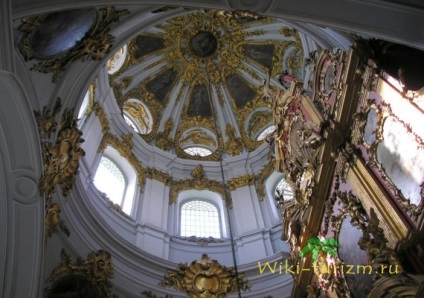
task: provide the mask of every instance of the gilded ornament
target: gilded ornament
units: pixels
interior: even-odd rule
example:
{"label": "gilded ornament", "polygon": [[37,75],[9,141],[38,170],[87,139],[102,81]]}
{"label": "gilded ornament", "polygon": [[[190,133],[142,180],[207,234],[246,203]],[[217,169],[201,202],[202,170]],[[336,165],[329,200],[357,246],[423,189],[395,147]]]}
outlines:
{"label": "gilded ornament", "polygon": [[336,161],[336,167],[335,172],[340,178],[342,182],[346,183],[346,180],[348,172],[350,168],[354,163],[357,157],[356,154],[356,148],[350,143],[346,142],[344,145],[337,148],[336,152],[332,154]]}
{"label": "gilded ornament", "polygon": [[70,287],[62,288],[59,292],[74,296],[77,295],[85,295],[85,288],[81,289],[78,285],[84,285],[89,284],[88,289],[97,294],[98,297],[113,298],[118,298],[118,295],[112,293],[112,285],[110,281],[114,274],[114,271],[111,254],[104,250],[94,251],[88,254],[86,261],[80,259],[73,263],[70,255],[62,248],[61,255],[61,265],[55,269],[46,281],[50,286],[45,288],[46,297],[53,297],[57,285],[61,285],[60,281]]}
{"label": "gilded ornament", "polygon": [[246,279],[244,279],[244,273],[237,274],[233,267],[228,268],[220,264],[215,260],[210,259],[206,254],[203,254],[201,260],[194,261],[189,265],[186,263],[180,263],[175,270],[168,270],[168,274],[163,281],[158,284],[161,287],[173,287],[179,291],[187,293],[190,297],[195,298],[207,297],[214,298],[224,297],[228,294],[236,293],[240,289],[244,291],[251,290]]}
{"label": "gilded ornament", "polygon": [[49,138],[50,138],[52,133],[56,133],[57,127],[56,117],[60,111],[62,106],[61,103],[61,99],[57,97],[54,107],[52,111],[46,107],[44,107],[41,113],[37,111],[33,111],[38,124],[41,133],[46,135],[48,139]]}
{"label": "gilded ornament", "polygon": [[156,137],[155,144],[161,149],[165,151],[167,151],[171,150],[174,146],[173,138],[171,136],[171,132],[173,128],[174,122],[175,121],[171,118],[170,118],[165,122],[165,126],[163,131],[158,133]]}
{"label": "gilded ornament", "polygon": [[120,17],[129,13],[127,10],[118,11],[111,7],[98,9],[96,12],[95,24],[90,31],[86,33],[85,37],[79,41],[70,49],[67,52],[58,54],[48,58],[43,59],[37,58],[37,54],[33,52],[30,43],[33,33],[45,22],[49,15],[43,15],[25,19],[19,29],[23,34],[18,47],[21,53],[24,57],[26,61],[36,59],[38,63],[31,67],[31,70],[35,70],[44,73],[53,73],[53,82],[57,82],[61,73],[69,64],[78,60],[85,61],[89,60],[96,61],[100,60],[111,50],[114,40],[114,36],[109,33],[111,28],[118,22]]}
{"label": "gilded ornament", "polygon": [[222,183],[214,180],[210,180],[207,178],[202,165],[197,165],[193,170],[191,175],[194,179],[176,180],[172,181],[170,189],[170,193],[169,204],[172,204],[176,202],[179,193],[184,190],[189,190],[193,189],[198,190],[204,190],[206,189],[218,193],[229,208],[232,208],[232,202],[231,193],[226,189],[224,193],[224,188]]}
{"label": "gilded ornament", "polygon": [[[186,93],[199,84],[207,84],[222,106],[225,101],[225,93],[226,79],[232,75],[238,75],[243,79],[248,76],[259,81],[264,80],[257,72],[243,62],[246,45],[253,45],[253,41],[248,37],[264,35],[266,30],[245,30],[251,22],[266,23],[272,22],[272,18],[252,17],[251,12],[243,11],[224,12],[211,10],[200,13],[187,14],[172,19],[156,27],[162,33],[154,34],[143,34],[144,37],[161,41],[160,51],[152,49],[158,57],[153,64],[146,65],[145,69],[151,69],[155,67],[161,67],[158,72],[147,80],[142,82],[139,89],[149,90],[148,85],[152,82],[160,79],[165,71],[174,71],[176,79],[165,86],[171,89],[178,89],[176,99],[178,101],[185,97]],[[214,151],[211,155],[204,157],[190,155],[184,152],[181,140],[185,140],[187,129],[192,127],[205,128],[217,135],[217,146],[206,147],[223,148],[221,136],[210,120],[200,121],[186,117],[179,123],[174,135],[163,132],[156,134],[161,118],[162,105],[158,114],[152,112],[154,120],[153,129],[154,133],[142,137],[148,142],[156,138],[155,142],[158,147],[167,151],[175,148],[176,153],[180,158],[213,161],[219,161],[219,151]],[[302,45],[297,33],[293,28],[293,36],[289,36],[280,41],[268,40],[261,43],[255,43],[256,46],[270,46],[274,49],[270,59],[275,66],[274,73],[282,71],[281,65],[289,63],[291,67],[302,67],[299,63],[303,64],[303,59],[299,59],[303,52]],[[255,141],[243,128],[238,133],[241,139],[231,140],[227,146],[233,148],[228,150],[229,154],[236,155],[240,153],[245,145],[248,151],[256,150],[263,142]],[[230,101],[232,106],[238,111],[237,123],[239,127],[246,127],[245,123],[251,113],[259,108],[268,107],[258,93],[254,100],[250,101],[242,108],[237,108],[234,102]],[[137,55],[137,48],[136,41],[132,40],[129,45],[129,54],[131,62],[122,67],[127,70],[133,65],[142,62],[143,56]],[[136,93],[135,89],[124,94],[125,88],[114,88],[119,103],[123,103],[130,92]],[[199,48],[197,40],[201,38],[209,41],[207,48]],[[249,80],[245,80],[247,86],[257,94],[257,86]],[[166,104],[169,99],[165,94],[163,102],[155,101],[161,105]],[[199,125],[199,122],[209,123],[209,125]],[[144,95],[134,98],[142,98],[145,104]],[[125,72],[121,68],[119,77]],[[148,108],[152,109],[151,104],[147,103]],[[174,86],[179,81],[178,88]],[[213,140],[203,140],[209,143]],[[287,51],[288,55],[283,55]]]}
{"label": "gilded ornament", "polygon": [[268,110],[264,110],[266,111],[259,111],[254,113],[249,122],[248,130],[250,133],[250,138],[253,139],[258,132],[269,124],[272,120],[272,113]]}
{"label": "gilded ornament", "polygon": [[340,209],[340,213],[336,215],[332,215],[330,220],[331,224],[334,230],[335,235],[337,239],[343,222],[348,215],[350,218],[350,222],[352,226],[356,227],[364,233],[366,231],[367,221],[367,215],[363,206],[360,200],[351,192],[342,191],[338,190],[333,193],[334,197],[339,199],[339,204],[342,204],[342,209]]}
{"label": "gilded ornament", "polygon": [[[213,148],[221,147],[222,141],[222,137],[218,130],[216,132],[215,126],[213,122],[210,118],[204,117],[196,116],[194,117],[187,117],[181,121],[175,134],[175,148],[177,156],[182,158],[189,159],[197,160],[214,161],[218,161],[220,157],[220,153],[219,150],[214,150],[212,154],[204,157],[198,155],[194,156],[188,154],[184,151],[182,146],[184,145],[180,140],[184,139],[184,133],[194,128],[201,130],[206,130],[216,135],[218,144]],[[205,142],[211,143],[212,140],[209,139],[208,141],[204,140],[201,141],[201,144],[207,143]],[[208,137],[212,137],[209,134]],[[216,142],[215,140],[212,141]]]}
{"label": "gilded ornament", "polygon": [[69,111],[65,110],[62,117],[57,138],[54,145],[47,142],[43,144],[43,151],[44,171],[39,184],[40,193],[45,197],[47,201],[50,201],[52,195],[56,190],[56,186],[60,185],[62,189],[62,194],[66,200],[67,195],[70,190],[75,187],[75,178],[78,173],[79,165],[79,158],[85,155],[84,151],[81,147],[81,143],[85,140],[81,139],[82,133],[77,127],[77,122],[73,114],[73,110]]}
{"label": "gilded ornament", "polygon": [[230,179],[227,183],[229,190],[233,191],[240,187],[254,185],[255,183],[255,176],[252,174],[247,174],[242,176],[241,176]]}
{"label": "gilded ornament", "polygon": [[174,178],[170,175],[154,168],[147,168],[146,171],[146,178],[153,179],[163,183],[166,185],[170,185],[172,183],[173,179]]}
{"label": "gilded ornament", "polygon": [[263,201],[265,197],[265,183],[266,181],[274,171],[275,167],[275,160],[273,157],[260,171],[260,172],[256,177],[257,185],[256,189],[258,197],[260,201]]}
{"label": "gilded ornament", "polygon": [[53,233],[56,229],[56,227],[59,227],[63,233],[64,233],[69,237],[70,233],[64,222],[60,217],[61,208],[60,207],[57,203],[53,203],[47,208],[46,212],[45,225],[45,237],[51,237]]}
{"label": "gilded ornament", "polygon": [[217,148],[217,144],[214,138],[204,131],[205,130],[199,129],[194,129],[189,131],[188,131],[179,142],[180,143],[182,147],[189,144],[195,144],[204,145],[208,147]]}
{"label": "gilded ornament", "polygon": [[193,242],[201,246],[206,246],[211,243],[223,243],[224,241],[225,240],[217,239],[215,238],[210,236],[208,237],[203,237],[192,236],[188,237],[184,237],[178,238],[189,242]]}
{"label": "gilded ornament", "polygon": [[150,129],[147,134],[141,134],[141,137],[147,142],[152,141],[156,136],[161,120],[161,116],[163,109],[163,105],[157,101],[154,95],[148,91],[143,87],[133,89],[122,95],[122,100],[123,104],[122,107],[122,111],[127,104],[134,101],[134,99],[138,100],[142,99],[142,103],[146,106],[152,118],[148,124]]}
{"label": "gilded ornament", "polygon": [[225,151],[229,154],[234,156],[240,154],[243,150],[244,147],[240,137],[236,137],[234,129],[231,125],[227,123],[226,130],[226,132],[228,139],[225,144]]}
{"label": "gilded ornament", "polygon": [[110,129],[110,124],[105,112],[101,105],[97,102],[95,102],[93,108],[94,112],[96,116],[99,120],[102,128],[102,133],[105,134],[109,133]]}
{"label": "gilded ornament", "polygon": [[128,100],[124,102],[123,109],[126,112],[130,115],[131,115],[132,119],[136,120],[139,125],[141,128],[140,134],[147,134],[151,132],[152,128],[152,122],[148,114],[144,105],[139,102],[133,101],[128,101]]}

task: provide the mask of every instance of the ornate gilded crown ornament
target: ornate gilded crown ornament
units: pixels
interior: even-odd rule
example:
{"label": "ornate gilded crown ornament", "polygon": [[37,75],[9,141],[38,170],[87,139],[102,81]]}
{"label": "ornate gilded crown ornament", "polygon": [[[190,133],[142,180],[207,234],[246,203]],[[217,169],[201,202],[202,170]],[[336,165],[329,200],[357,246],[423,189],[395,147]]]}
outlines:
{"label": "ornate gilded crown ornament", "polygon": [[248,285],[248,281],[244,278],[244,274],[236,274],[235,269],[232,267],[228,268],[209,258],[207,254],[203,254],[201,260],[195,260],[189,265],[186,263],[180,263],[176,269],[177,270],[168,270],[168,276],[164,276],[164,280],[159,283],[159,286],[164,287],[173,287],[182,292],[186,292],[190,297],[195,298],[209,297],[212,298],[222,298],[229,294],[236,293],[239,289],[245,291],[250,290],[250,286]]}

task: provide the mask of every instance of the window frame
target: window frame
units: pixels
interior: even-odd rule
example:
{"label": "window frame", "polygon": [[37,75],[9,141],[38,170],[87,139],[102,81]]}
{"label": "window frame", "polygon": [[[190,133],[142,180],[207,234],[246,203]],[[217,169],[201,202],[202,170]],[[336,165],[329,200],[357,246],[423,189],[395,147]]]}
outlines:
{"label": "window frame", "polygon": [[228,220],[224,203],[222,197],[218,193],[208,190],[199,190],[185,190],[179,193],[176,206],[175,213],[175,218],[174,222],[175,224],[174,235],[181,237],[186,237],[181,235],[181,209],[184,203],[191,201],[204,201],[213,205],[217,208],[219,220],[220,228],[221,239],[226,239],[229,237],[228,224]]}
{"label": "window frame", "polygon": [[[94,179],[99,165],[102,157],[106,157],[117,166],[123,175],[126,182],[124,194],[120,204],[116,203],[120,206],[122,211],[126,214],[132,216],[136,211],[136,198],[138,191],[137,178],[137,174],[135,170],[126,158],[122,157],[118,151],[114,148],[110,146],[107,146],[103,153],[99,154],[98,162],[94,168],[92,181],[95,188],[100,192],[97,188],[94,183]],[[108,197],[111,202],[115,203],[112,199]]]}
{"label": "window frame", "polygon": [[[222,225],[221,220],[221,216],[219,208],[219,206],[208,200],[203,199],[199,198],[194,198],[186,200],[180,204],[179,209],[179,229],[178,234],[182,237],[188,237],[195,236],[201,238],[207,238],[211,236],[212,237],[216,239],[222,239],[223,237]],[[198,236],[200,235],[187,235],[183,236],[182,233],[182,225],[183,227],[182,220],[182,210],[184,206],[191,202],[203,202],[212,205],[215,209],[218,215],[219,233],[219,237],[215,237],[210,235]]]}

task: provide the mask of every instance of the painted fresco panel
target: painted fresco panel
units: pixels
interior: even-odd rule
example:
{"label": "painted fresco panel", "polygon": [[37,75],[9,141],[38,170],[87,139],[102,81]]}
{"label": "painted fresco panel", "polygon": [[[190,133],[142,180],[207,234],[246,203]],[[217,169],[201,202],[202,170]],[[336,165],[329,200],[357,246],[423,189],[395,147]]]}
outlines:
{"label": "painted fresco panel", "polygon": [[176,77],[177,73],[171,69],[169,69],[157,75],[154,79],[147,83],[147,90],[155,95],[156,99],[157,99],[161,102],[164,102],[166,97],[173,86],[176,79]]}
{"label": "painted fresco panel", "polygon": [[76,46],[86,35],[92,28],[96,20],[96,11],[93,9],[85,9],[83,10],[75,10],[63,11],[49,14],[40,26],[33,32],[29,42],[32,54],[39,59],[47,59],[62,54]]}
{"label": "painted fresco panel", "polygon": [[249,100],[253,100],[256,95],[256,92],[250,88],[250,86],[241,78],[237,75],[231,75],[226,78],[226,81],[227,87],[237,107],[240,108],[244,107]]}
{"label": "painted fresco panel", "polygon": [[[363,273],[361,269],[358,273],[357,265],[368,265],[367,253],[359,248],[358,241],[362,236],[362,232],[351,224],[351,219],[348,215],[344,220],[341,227],[338,239],[340,246],[338,250],[339,256],[344,265],[345,278],[348,285],[349,289],[355,298],[366,298],[372,286],[374,273],[368,274],[370,272]],[[354,266],[351,271],[352,275],[345,272],[349,269],[346,265],[352,265]]]}
{"label": "painted fresco panel", "polygon": [[244,46],[244,54],[248,57],[255,61],[266,68],[266,69],[270,69],[272,66],[273,57],[274,51],[274,45],[254,45],[248,44]]}
{"label": "painted fresco panel", "polygon": [[383,141],[377,147],[377,159],[383,167],[387,175],[400,190],[405,198],[410,200],[411,204],[419,205],[421,201],[421,189],[420,185],[424,182],[424,149],[419,147],[412,134],[408,132],[405,126],[393,117],[387,117],[383,126]]}
{"label": "painted fresco panel", "polygon": [[197,85],[193,87],[187,111],[188,116],[212,116],[212,112],[210,104],[209,94],[206,85],[202,84],[201,85]]}
{"label": "painted fresco panel", "polygon": [[367,122],[364,129],[364,138],[366,142],[368,145],[372,145],[376,140],[376,136],[374,132],[378,130],[379,126],[378,125],[378,117],[376,109],[370,109],[367,116]]}
{"label": "painted fresco panel", "polygon": [[140,35],[136,37],[135,42],[136,49],[134,53],[134,58],[137,59],[141,58],[141,57],[164,48],[164,41],[162,38],[153,36],[146,36]]}

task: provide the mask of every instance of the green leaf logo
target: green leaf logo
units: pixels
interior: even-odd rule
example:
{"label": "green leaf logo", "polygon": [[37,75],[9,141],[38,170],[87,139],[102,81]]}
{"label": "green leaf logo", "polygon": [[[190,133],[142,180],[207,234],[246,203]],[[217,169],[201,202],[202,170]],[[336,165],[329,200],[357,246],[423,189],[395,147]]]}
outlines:
{"label": "green leaf logo", "polygon": [[330,255],[335,258],[337,257],[337,253],[336,248],[339,247],[339,243],[333,238],[327,238],[321,241],[321,240],[316,237],[311,237],[313,238],[308,239],[307,244],[301,249],[300,253],[300,257],[303,257],[310,252],[312,253],[312,261],[315,262],[320,251],[322,251]]}

